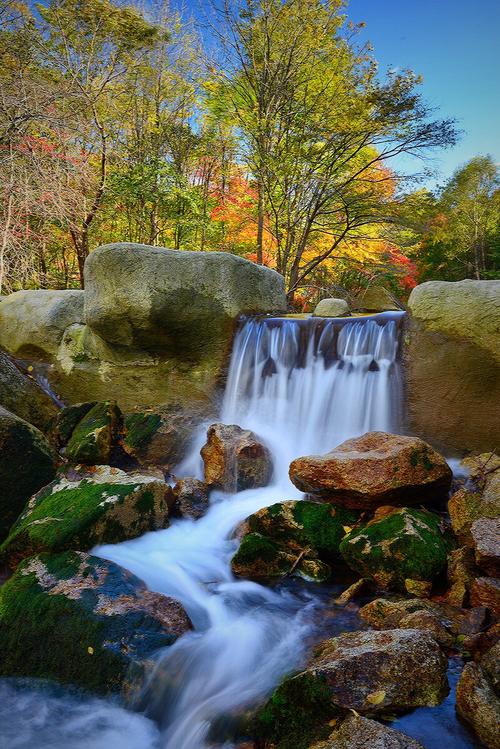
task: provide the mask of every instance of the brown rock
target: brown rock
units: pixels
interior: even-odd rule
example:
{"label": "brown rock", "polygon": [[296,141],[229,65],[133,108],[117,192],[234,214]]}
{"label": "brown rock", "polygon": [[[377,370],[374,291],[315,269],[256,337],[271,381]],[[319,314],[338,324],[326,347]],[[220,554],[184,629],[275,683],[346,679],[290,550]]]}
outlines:
{"label": "brown rock", "polygon": [[205,483],[194,478],[185,478],[178,481],[173,489],[175,500],[174,511],[185,517],[189,517],[193,519],[197,519],[203,516],[206,512],[209,506],[208,495],[208,488]]}
{"label": "brown rock", "polygon": [[331,701],[339,707],[356,710],[363,713],[381,713],[407,709],[424,705],[430,706],[439,704],[448,692],[446,674],[447,660],[435,640],[429,633],[416,629],[397,629],[375,632],[358,632],[346,633],[322,643],[307,671],[327,684],[331,693]]}
{"label": "brown rock", "polygon": [[467,603],[470,589],[474,580],[478,576],[478,572],[475,562],[474,555],[471,549],[467,547],[461,547],[461,548],[451,551],[448,557],[447,575],[450,586],[447,595],[448,603],[454,606],[461,607]]}
{"label": "brown rock", "polygon": [[463,464],[470,474],[465,486],[459,489],[449,500],[448,507],[453,530],[461,544],[472,547],[473,543],[470,531],[473,522],[481,518],[500,518],[500,457],[491,452],[476,456],[472,456],[463,460]]}
{"label": "brown rock", "polygon": [[500,641],[498,641],[482,655],[479,662],[482,669],[490,684],[493,688],[496,694],[500,697]]}
{"label": "brown rock", "polygon": [[210,426],[207,432],[207,443],[200,449],[205,468],[205,480],[208,486],[230,492],[240,491],[246,489],[264,486],[269,482],[272,474],[272,463],[269,451],[258,439],[254,433],[248,430],[244,430],[236,425],[227,425],[218,423]]}
{"label": "brown rock", "polygon": [[474,522],[471,527],[471,534],[474,546],[475,560],[479,567],[492,577],[500,577],[500,517],[494,519],[486,518],[482,518]]}
{"label": "brown rock", "polygon": [[475,579],[472,585],[470,597],[472,605],[477,606],[484,606],[489,609],[492,614],[499,619],[500,615],[500,578],[481,577]]}
{"label": "brown rock", "polygon": [[400,620],[399,626],[404,629],[411,628],[428,631],[442,647],[452,647],[455,641],[455,639],[451,633],[442,623],[437,615],[427,611],[416,611],[407,615]]}
{"label": "brown rock", "polygon": [[311,749],[368,749],[414,749],[424,749],[421,743],[400,732],[374,721],[354,714],[347,717],[336,731],[325,741],[314,745]]}
{"label": "brown rock", "polygon": [[459,716],[472,727],[482,742],[490,749],[500,749],[500,734],[498,728],[500,724],[500,700],[495,694],[480,667],[475,663],[468,663],[464,668],[457,686],[456,709]]}
{"label": "brown rock", "polygon": [[325,455],[300,457],[291,463],[289,474],[292,481],[300,490],[344,506],[366,510],[371,510],[386,504],[419,504],[445,496],[450,487],[452,474],[444,458],[429,445],[420,439],[381,432],[370,432],[358,438],[348,440]]}
{"label": "brown rock", "polygon": [[363,310],[373,312],[382,312],[402,309],[401,305],[389,291],[383,287],[377,286],[370,286],[361,293],[354,301],[353,308],[359,310]]}

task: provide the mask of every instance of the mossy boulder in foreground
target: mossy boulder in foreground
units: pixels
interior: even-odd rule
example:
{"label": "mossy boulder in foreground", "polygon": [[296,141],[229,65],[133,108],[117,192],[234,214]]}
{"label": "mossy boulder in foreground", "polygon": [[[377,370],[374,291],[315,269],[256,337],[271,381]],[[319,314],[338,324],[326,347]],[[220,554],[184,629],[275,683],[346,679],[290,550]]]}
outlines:
{"label": "mossy boulder in foreground", "polygon": [[326,641],[320,645],[306,670],[284,681],[257,715],[255,723],[255,733],[258,740],[271,744],[278,749],[307,749],[315,741],[328,737],[332,731],[331,722],[351,710],[364,714],[390,714],[423,706],[439,705],[449,691],[446,675],[447,660],[434,639],[429,633],[413,629],[400,629],[377,632],[358,632],[346,633]]}
{"label": "mossy boulder in foreground", "polygon": [[259,510],[244,521],[246,533],[237,552],[232,561],[233,572],[238,575],[253,578],[279,577],[289,574],[294,574],[307,579],[319,581],[328,579],[331,574],[330,563],[338,557],[340,542],[351,524],[355,522],[357,515],[351,511],[326,504],[321,504],[305,501],[286,501]]}
{"label": "mossy boulder in foreground", "polygon": [[115,401],[102,401],[91,408],[76,425],[68,442],[65,455],[68,459],[76,463],[83,463],[91,465],[109,464],[117,439],[118,432],[120,428],[121,413]]}
{"label": "mossy boulder in foreground", "polygon": [[452,547],[452,540],[444,528],[440,517],[428,511],[411,508],[380,508],[371,521],[365,525],[351,531],[340,543],[340,552],[348,565],[362,576],[372,578],[382,589],[393,589],[415,593],[427,592],[436,577],[445,569],[448,553]]}
{"label": "mossy boulder in foreground", "polygon": [[46,678],[83,687],[99,693],[115,692],[129,689],[128,674],[130,666],[142,671],[158,649],[170,645],[191,626],[188,617],[179,603],[162,595],[150,592],[138,578],[113,563],[79,552],[66,552],[55,556],[45,554],[27,559],[0,590],[0,649],[2,653],[0,672],[2,676],[24,676]]}
{"label": "mossy boulder in foreground", "polygon": [[56,471],[56,456],[42,433],[30,424],[6,410],[0,407],[0,540],[5,539],[10,527],[22,510],[29,497],[53,479]]}
{"label": "mossy boulder in foreground", "polygon": [[139,536],[145,532],[167,527],[169,510],[174,500],[171,488],[166,484],[160,472],[140,473],[126,473],[118,469],[107,466],[98,466],[91,470],[68,471],[43,489],[31,499],[0,548],[2,555],[12,567],[22,558],[44,551],[56,552],[68,549],[90,550],[95,544],[114,543]]}

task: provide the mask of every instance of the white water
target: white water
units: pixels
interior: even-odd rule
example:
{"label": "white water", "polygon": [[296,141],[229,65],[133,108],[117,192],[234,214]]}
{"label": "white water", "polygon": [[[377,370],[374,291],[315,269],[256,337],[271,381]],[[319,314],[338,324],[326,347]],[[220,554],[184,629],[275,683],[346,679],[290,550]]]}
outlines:
{"label": "white water", "polygon": [[[231,749],[231,721],[265,696],[284,675],[302,663],[313,631],[313,613],[321,604],[311,585],[298,592],[269,588],[247,581],[233,579],[229,563],[238,543],[231,538],[235,527],[252,512],[275,502],[300,496],[287,479],[289,461],[302,454],[328,451],[345,439],[373,429],[398,430],[400,383],[397,350],[397,325],[393,318],[380,316],[381,325],[368,318],[356,323],[327,320],[250,320],[242,327],[236,337],[220,420],[253,429],[271,448],[275,467],[272,486],[231,495],[212,493],[210,510],[199,521],[177,520],[168,529],[117,545],[101,546],[93,552],[118,563],[143,579],[151,589],[175,597],[183,603],[195,628],[159,656],[156,668],[137,706],[160,725],[160,734],[147,718],[132,715],[125,721],[112,705],[108,715],[101,714],[103,701],[91,703],[99,716],[108,742],[101,742],[102,736],[79,744],[80,730],[91,732],[96,724],[62,702],[43,703],[51,729],[50,740],[12,745],[24,749],[102,749],[205,749],[209,747]],[[199,449],[205,440],[201,429],[190,456],[179,469],[179,476],[200,473]],[[63,729],[53,718],[54,713],[67,716]]]}

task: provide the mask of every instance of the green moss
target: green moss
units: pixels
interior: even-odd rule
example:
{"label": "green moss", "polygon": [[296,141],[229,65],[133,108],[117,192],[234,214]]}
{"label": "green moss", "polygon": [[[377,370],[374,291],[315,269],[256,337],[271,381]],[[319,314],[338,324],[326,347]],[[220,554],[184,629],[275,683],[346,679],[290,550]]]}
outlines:
{"label": "green moss", "polygon": [[54,429],[54,434],[59,446],[66,445],[78,423],[87,415],[89,411],[97,405],[95,401],[72,405],[64,408],[58,413]]}
{"label": "green moss", "polygon": [[133,452],[147,446],[160,427],[162,422],[161,418],[158,414],[150,413],[131,413],[124,416],[124,424],[125,434],[123,442],[125,446]]}
{"label": "green moss", "polygon": [[340,541],[345,534],[344,526],[351,526],[356,520],[358,515],[350,510],[330,505],[300,501],[295,504],[293,511],[293,517],[302,528],[301,541],[314,547],[321,558],[334,559],[338,554]]}
{"label": "green moss", "polygon": [[66,456],[75,462],[90,464],[108,464],[117,434],[121,413],[115,402],[111,401],[105,401],[97,404],[78,422],[67,445]]}
{"label": "green moss", "polygon": [[281,553],[279,547],[270,539],[257,533],[249,533],[243,539],[237,552],[231,561],[234,571],[243,570],[250,574],[252,571],[257,574],[263,576],[272,576],[285,574],[290,568],[290,563],[287,563],[286,557]]}
{"label": "green moss", "polygon": [[149,491],[143,491],[136,502],[135,507],[138,512],[142,514],[153,513],[155,508],[155,498],[153,492]]}
{"label": "green moss", "polygon": [[363,575],[372,577],[381,584],[385,582],[389,586],[405,590],[404,581],[408,579],[431,582],[445,568],[448,553],[451,547],[451,539],[442,532],[439,517],[429,512],[406,508],[397,511],[378,521],[353,531],[341,541],[340,550],[345,560],[355,571]]}
{"label": "green moss", "polygon": [[254,724],[255,738],[266,745],[270,743],[277,749],[306,749],[314,742],[328,737],[332,730],[328,723],[339,715],[338,709],[331,703],[330,690],[322,676],[304,673],[295,677],[287,679],[278,687],[264,707],[257,714]]}

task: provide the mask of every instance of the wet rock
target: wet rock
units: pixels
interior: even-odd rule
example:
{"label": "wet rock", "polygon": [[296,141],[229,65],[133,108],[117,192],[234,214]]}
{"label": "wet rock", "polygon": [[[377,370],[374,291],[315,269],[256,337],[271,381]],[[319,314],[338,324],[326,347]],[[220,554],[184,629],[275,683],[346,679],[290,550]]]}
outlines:
{"label": "wet rock", "polygon": [[471,527],[471,535],[474,547],[475,560],[478,566],[488,574],[493,577],[500,577],[500,517],[494,519],[486,518],[482,518],[474,522]]}
{"label": "wet rock", "polygon": [[313,316],[318,317],[342,317],[350,314],[349,306],[347,301],[343,299],[331,298],[327,298],[320,301],[316,306],[313,313]]}
{"label": "wet rock", "polygon": [[466,604],[468,600],[471,587],[474,580],[478,575],[478,571],[475,562],[474,554],[470,548],[466,547],[462,547],[451,551],[448,557],[447,577],[450,587],[447,594],[447,600],[452,605],[460,607]]}
{"label": "wet rock", "polygon": [[311,749],[425,749],[420,742],[382,724],[359,715],[352,714],[344,719],[338,729],[325,741],[314,745]]}
{"label": "wet rock", "polygon": [[1,555],[14,567],[19,560],[42,551],[55,552],[68,549],[87,551],[97,544],[119,542],[168,526],[169,507],[173,505],[173,494],[160,472],[140,473],[126,473],[118,469],[107,466],[100,466],[86,472],[69,471],[44,488],[29,501],[24,511],[11,529],[9,535],[0,548]]}
{"label": "wet rock", "polygon": [[500,457],[492,453],[487,453],[477,456],[472,456],[463,460],[463,465],[471,473],[465,485],[452,495],[448,503],[448,509],[453,530],[462,545],[473,546],[470,530],[473,523],[480,518],[500,518]]}
{"label": "wet rock", "polygon": [[0,541],[7,535],[10,527],[22,510],[29,497],[53,479],[56,471],[56,456],[42,433],[33,426],[0,406]]}
{"label": "wet rock", "polygon": [[282,576],[292,574],[317,581],[327,579],[331,573],[330,565],[339,555],[339,544],[348,527],[356,520],[356,514],[344,508],[336,508],[332,506],[304,501],[290,501],[274,504],[251,515],[245,522],[246,533],[237,552],[232,561],[233,572],[237,575],[253,578]]}
{"label": "wet rock", "polygon": [[498,641],[482,655],[479,661],[481,667],[490,684],[497,695],[500,696],[500,641]]}
{"label": "wet rock", "polygon": [[269,483],[272,473],[272,460],[268,449],[262,444],[254,433],[248,430],[244,430],[236,425],[227,425],[218,423],[210,426],[207,432],[207,441],[200,451],[204,462],[205,480],[208,486],[228,492],[234,492],[252,488],[265,486]]}
{"label": "wet rock", "polygon": [[0,593],[0,646],[2,653],[0,672],[2,676],[34,677],[52,679],[67,684],[73,684],[100,693],[128,691],[134,678],[140,678],[158,649],[170,645],[191,626],[188,617],[179,603],[162,595],[150,592],[138,578],[113,563],[82,553],[69,551],[58,555],[40,555],[26,560],[3,586]]}
{"label": "wet rock", "polygon": [[456,709],[459,716],[470,725],[483,743],[490,749],[500,749],[500,735],[498,729],[500,722],[500,701],[479,665],[475,663],[467,663],[464,668],[457,686]]}
{"label": "wet rock", "polygon": [[480,577],[474,580],[471,588],[470,597],[472,605],[477,606],[485,606],[496,618],[500,618],[500,578]]}
{"label": "wet rock", "polygon": [[371,286],[356,297],[353,308],[370,312],[382,312],[402,309],[401,305],[389,291],[383,287],[377,286]]}
{"label": "wet rock", "polygon": [[344,716],[347,710],[370,714],[393,713],[424,705],[431,706],[439,704],[448,692],[446,674],[447,660],[434,639],[429,633],[418,630],[397,629],[383,632],[358,632],[346,633],[321,644],[306,670],[284,681],[273,694],[268,702],[256,716],[256,735],[261,741],[287,749],[306,749],[315,740],[326,739],[331,733],[332,722]]}
{"label": "wet rock", "polygon": [[0,301],[0,346],[12,354],[21,358],[28,358],[49,360],[56,354],[65,329],[73,323],[83,322],[84,312],[84,292],[80,290],[22,290],[9,295]]}
{"label": "wet rock", "polygon": [[184,517],[188,517],[196,520],[203,516],[207,512],[209,505],[208,492],[208,488],[205,483],[194,478],[185,478],[178,481],[173,489],[173,494],[175,498],[174,511]]}
{"label": "wet rock", "polygon": [[424,510],[419,510],[412,508],[381,508],[372,521],[350,532],[340,543],[340,551],[347,564],[360,575],[373,579],[381,588],[413,592],[412,581],[420,581],[429,584],[444,570],[451,541],[443,527],[439,516]]}
{"label": "wet rock", "polygon": [[183,408],[177,404],[170,405],[145,411],[137,411],[125,414],[123,420],[124,427],[122,444],[124,451],[135,459],[140,465],[161,467],[168,471],[173,469],[183,458],[195,427],[199,424],[203,417],[200,409],[190,408]]}
{"label": "wet rock", "polygon": [[60,449],[65,447],[70,439],[74,430],[78,424],[88,413],[92,409],[99,404],[95,401],[80,403],[64,407],[58,413],[53,425],[52,432],[52,437]]}
{"label": "wet rock", "polygon": [[111,462],[112,454],[117,442],[120,427],[121,413],[115,401],[104,401],[97,404],[90,409],[76,425],[68,442],[65,454],[67,458],[75,463],[82,463],[90,465],[108,464]]}
{"label": "wet rock", "polygon": [[451,483],[451,471],[445,460],[428,444],[417,438],[395,435],[382,432],[370,432],[358,438],[348,440],[324,456],[310,456],[298,458],[291,463],[289,474],[292,481],[301,491],[344,506],[366,510],[374,509],[382,505],[420,503],[445,497]]}
{"label": "wet rock", "polygon": [[3,407],[44,432],[48,429],[58,412],[58,408],[50,397],[37,383],[18,368],[8,356],[0,351],[0,402]]}

